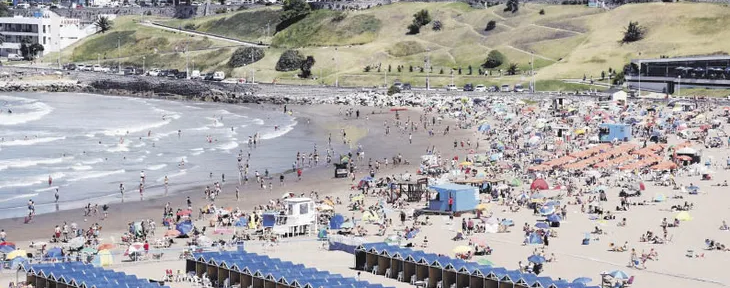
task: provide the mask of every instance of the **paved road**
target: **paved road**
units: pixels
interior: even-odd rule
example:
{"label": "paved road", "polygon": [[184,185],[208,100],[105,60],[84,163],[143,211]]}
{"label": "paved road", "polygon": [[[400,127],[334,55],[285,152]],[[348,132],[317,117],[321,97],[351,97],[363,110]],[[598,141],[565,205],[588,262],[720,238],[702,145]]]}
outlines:
{"label": "paved road", "polygon": [[149,27],[182,33],[193,35],[202,36],[221,41],[232,43],[237,45],[246,46],[266,47],[266,45],[262,45],[255,43],[244,41],[217,35],[206,33],[198,32],[187,30],[183,30],[169,27],[158,23],[150,22],[142,22],[138,24],[140,24]]}

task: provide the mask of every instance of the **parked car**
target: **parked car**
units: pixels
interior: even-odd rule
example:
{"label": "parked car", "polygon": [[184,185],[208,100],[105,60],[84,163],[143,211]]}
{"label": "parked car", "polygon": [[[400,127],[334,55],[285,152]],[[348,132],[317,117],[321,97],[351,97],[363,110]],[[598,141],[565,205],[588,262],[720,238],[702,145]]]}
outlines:
{"label": "parked car", "polygon": [[221,71],[215,71],[213,75],[212,80],[217,81],[223,81],[225,78],[225,73]]}
{"label": "parked car", "polygon": [[166,76],[170,78],[176,78],[178,74],[181,72],[177,69],[170,69],[172,70],[168,70]]}
{"label": "parked car", "polygon": [[412,88],[411,84],[409,83],[403,83],[402,88],[401,86],[401,90],[411,90]]}
{"label": "parked car", "polygon": [[191,72],[190,79],[200,79],[201,77],[201,72],[198,70],[194,70]]}
{"label": "parked car", "polygon": [[399,89],[400,90],[404,90],[402,89],[403,87],[403,83],[399,82],[401,81],[396,80],[393,85],[395,87]]}
{"label": "parked car", "polygon": [[505,84],[501,86],[501,90],[499,91],[504,92],[510,92],[511,90],[510,85],[506,84]]}
{"label": "parked car", "polygon": [[457,85],[452,84],[448,84],[446,87],[446,90],[449,91],[456,91],[459,89],[455,86]]}
{"label": "parked car", "polygon": [[168,75],[169,71],[170,70],[160,70],[157,75],[159,77],[166,77]]}
{"label": "parked car", "polygon": [[463,90],[464,91],[474,91],[474,87],[473,84],[469,83],[468,83],[464,85]]}
{"label": "parked car", "polygon": [[187,79],[188,73],[184,71],[180,72],[178,72],[175,76],[176,79]]}
{"label": "parked car", "polygon": [[123,74],[126,75],[135,75],[136,71],[137,70],[133,67],[125,67],[123,71]]}
{"label": "parked car", "polygon": [[101,65],[97,64],[96,64],[92,66],[92,71],[95,72],[103,72],[103,69]]}
{"label": "parked car", "polygon": [[485,85],[481,84],[479,84],[475,87],[474,91],[479,92],[486,92],[487,89]]}
{"label": "parked car", "polygon": [[23,61],[24,59],[21,55],[15,54],[8,54],[8,60],[11,61]]}
{"label": "parked car", "polygon": [[520,93],[525,91],[525,90],[522,84],[515,84],[514,86],[514,90],[515,92],[519,92]]}
{"label": "parked car", "polygon": [[500,91],[500,87],[495,85],[491,86],[487,88],[487,92],[498,92]]}
{"label": "parked car", "polygon": [[63,66],[64,71],[65,70],[72,70],[70,71],[76,70],[77,67],[76,66],[74,63],[68,63]]}
{"label": "parked car", "polygon": [[210,72],[209,73],[205,73],[202,77],[203,80],[208,81],[213,81],[213,79],[214,73]]}
{"label": "parked car", "polygon": [[156,68],[153,68],[147,72],[147,75],[155,77],[160,73],[160,70]]}

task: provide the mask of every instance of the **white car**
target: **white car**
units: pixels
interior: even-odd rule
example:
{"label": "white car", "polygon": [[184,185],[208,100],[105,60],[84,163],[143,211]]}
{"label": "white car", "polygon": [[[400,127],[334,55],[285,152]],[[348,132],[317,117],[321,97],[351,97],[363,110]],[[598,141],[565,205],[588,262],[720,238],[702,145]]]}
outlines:
{"label": "white car", "polygon": [[154,68],[150,70],[147,73],[147,75],[155,77],[159,75],[160,70],[156,68]]}
{"label": "white car", "polygon": [[486,90],[486,86],[482,84],[480,84],[475,87],[474,91],[479,92],[485,92]]}
{"label": "white car", "polygon": [[506,85],[502,85],[500,91],[503,92],[509,92],[511,91],[510,86],[511,85],[504,84]]}
{"label": "white car", "polygon": [[94,66],[93,64],[92,71],[95,72],[103,72],[103,69],[101,65],[97,64],[95,64]]}
{"label": "white car", "polygon": [[516,84],[514,87],[514,91],[520,93],[524,92],[525,91],[523,86],[520,84]]}
{"label": "white car", "polygon": [[8,60],[11,61],[23,61],[24,59],[21,55],[15,54],[9,54],[8,56]]}
{"label": "white car", "polygon": [[78,71],[82,71],[86,70],[86,65],[84,64],[76,64],[76,70]]}
{"label": "white car", "polygon": [[450,84],[446,86],[446,90],[449,91],[456,91],[458,90],[457,86],[453,84]]}
{"label": "white car", "polygon": [[199,79],[201,78],[201,74],[199,70],[193,70],[191,73],[190,77],[188,78],[193,79]]}
{"label": "white car", "polygon": [[215,71],[212,77],[213,82],[214,81],[223,81],[225,78],[225,73],[221,71]]}

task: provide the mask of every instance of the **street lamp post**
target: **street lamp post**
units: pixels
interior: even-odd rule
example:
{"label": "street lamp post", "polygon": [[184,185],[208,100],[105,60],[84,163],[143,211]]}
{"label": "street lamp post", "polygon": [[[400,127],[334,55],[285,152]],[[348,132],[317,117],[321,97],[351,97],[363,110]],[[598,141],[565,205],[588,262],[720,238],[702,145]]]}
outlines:
{"label": "street lamp post", "polygon": [[254,61],[254,54],[252,50],[251,55],[251,66],[252,74],[251,83],[254,84],[255,82],[255,68],[253,67]]}
{"label": "street lamp post", "polygon": [[121,45],[120,44],[121,38],[119,35],[117,39],[118,41],[118,72],[119,74],[122,70],[121,69],[121,48],[120,50]]}
{"label": "street lamp post", "polygon": [[336,69],[335,73],[336,77],[335,83],[335,87],[339,87],[339,74],[338,63],[337,54],[338,48],[335,48],[335,51],[334,56]]}
{"label": "street lamp post", "polygon": [[534,93],[535,93],[535,89],[534,70],[534,53],[531,52],[531,61],[530,63],[531,67],[531,72],[530,70],[531,76],[531,92]]}
{"label": "street lamp post", "polygon": [[146,63],[145,64],[146,58],[146,56],[142,56],[143,64],[142,62],[143,66],[142,69],[142,73],[146,73],[145,65]]}
{"label": "street lamp post", "polygon": [[431,70],[430,61],[430,46],[427,50],[426,66],[427,71],[426,88],[427,91],[430,90],[430,68]]}
{"label": "street lamp post", "polygon": [[188,47],[188,43],[186,43],[184,52],[186,60],[186,78],[189,78],[189,72],[190,74],[189,67],[189,58]]}
{"label": "street lamp post", "polygon": [[641,65],[641,61],[639,61],[638,77],[638,97],[641,97]]}
{"label": "street lamp post", "polygon": [[97,65],[101,66],[100,65],[100,53],[97,53]]}
{"label": "street lamp post", "polygon": [[58,68],[61,69],[62,69],[61,58],[61,54],[62,50],[59,42],[57,42],[58,50],[57,60],[58,64]]}

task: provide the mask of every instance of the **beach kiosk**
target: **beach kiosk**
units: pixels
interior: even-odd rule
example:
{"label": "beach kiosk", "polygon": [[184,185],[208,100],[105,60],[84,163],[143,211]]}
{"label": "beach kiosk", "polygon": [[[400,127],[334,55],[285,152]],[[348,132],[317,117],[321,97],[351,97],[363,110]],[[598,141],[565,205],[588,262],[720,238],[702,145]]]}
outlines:
{"label": "beach kiosk", "polygon": [[604,123],[599,125],[599,132],[598,134],[600,143],[604,143],[611,142],[615,140],[622,141],[626,142],[632,140],[631,128],[629,125],[623,124],[614,124]]}
{"label": "beach kiosk", "polygon": [[570,103],[571,102],[568,98],[562,97],[555,97],[557,98],[553,98],[552,105],[553,110],[556,111],[560,111],[567,107]]}
{"label": "beach kiosk", "polygon": [[[479,188],[467,185],[462,185],[450,183],[436,185],[430,186],[428,208],[420,211],[419,213],[433,213],[444,214],[453,213],[458,215],[464,212],[469,212],[474,211],[479,203]],[[453,204],[449,204],[451,198]]]}
{"label": "beach kiosk", "polygon": [[316,220],[316,211],[314,201],[309,198],[289,198],[283,200],[284,204],[285,210],[277,212],[265,212],[263,215],[263,227],[268,228],[278,235],[289,236],[317,233]]}

